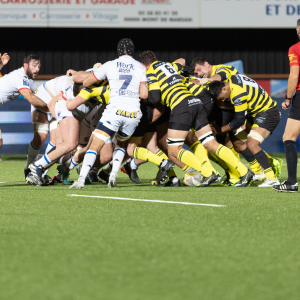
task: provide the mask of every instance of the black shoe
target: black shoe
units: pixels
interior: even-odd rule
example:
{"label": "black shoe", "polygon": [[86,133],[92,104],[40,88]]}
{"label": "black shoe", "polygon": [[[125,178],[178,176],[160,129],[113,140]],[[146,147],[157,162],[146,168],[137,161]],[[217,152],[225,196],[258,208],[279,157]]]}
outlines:
{"label": "black shoe", "polygon": [[297,183],[293,185],[287,183],[287,181],[283,181],[280,185],[276,185],[272,186],[272,189],[279,192],[298,192],[298,183]]}
{"label": "black shoe", "polygon": [[125,163],[121,169],[122,172],[128,175],[131,181],[137,184],[140,184],[141,182],[141,181],[138,175],[136,170],[131,168],[130,163],[131,162],[126,162],[128,163]]}
{"label": "black shoe", "polygon": [[248,171],[245,175],[240,178],[240,182],[239,180],[236,184],[232,185],[235,187],[247,187],[249,185],[253,178],[255,174],[250,170],[248,170]]}
{"label": "black shoe", "polygon": [[104,172],[104,170],[102,170],[98,173],[98,177],[103,180],[108,184],[109,180],[109,175]]}
{"label": "black shoe", "polygon": [[28,168],[24,170],[25,179],[26,181],[26,178],[29,174],[31,172],[29,168]]}
{"label": "black shoe", "polygon": [[51,179],[51,177],[46,174],[47,175],[43,176],[44,185],[50,185]]}
{"label": "black shoe", "polygon": [[[156,186],[161,187],[180,187],[181,185],[180,181],[177,177],[173,176],[174,177],[170,177],[169,181],[165,183],[160,183],[156,184]],[[178,180],[174,182],[173,181],[174,178],[177,178]]]}
{"label": "black shoe", "polygon": [[170,160],[163,160],[161,163],[161,164],[159,168],[160,173],[161,173],[159,177],[158,175],[157,182],[158,183],[159,183],[163,180],[168,177],[168,174],[170,170],[174,165],[174,164],[175,163]]}
{"label": "black shoe", "polygon": [[214,183],[218,180],[218,176],[213,172],[212,171],[212,175],[208,177],[203,177],[202,183],[198,186],[201,187],[206,187],[213,183]]}

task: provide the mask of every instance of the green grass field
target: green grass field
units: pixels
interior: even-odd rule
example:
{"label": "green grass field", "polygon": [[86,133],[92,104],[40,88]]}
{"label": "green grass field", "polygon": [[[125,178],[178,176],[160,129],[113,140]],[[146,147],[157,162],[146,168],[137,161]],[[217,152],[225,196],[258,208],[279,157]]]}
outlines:
{"label": "green grass field", "polygon": [[[267,188],[236,188],[212,186],[207,188],[161,188],[150,185],[150,180],[156,176],[157,167],[149,163],[138,169],[143,184],[133,185],[125,174],[120,174],[118,189],[109,189],[103,184],[94,184],[82,190],[69,190],[67,186],[36,187],[25,184],[23,172],[25,162],[24,157],[3,157],[0,166],[0,205],[0,300],[93,300],[97,299],[114,300],[218,300],[283,300],[300,299],[300,195],[296,193],[279,193]],[[146,202],[103,198],[71,197],[70,194],[129,198],[224,205],[219,207]],[[287,173],[285,164],[281,180],[286,178]],[[74,171],[70,177],[77,180],[77,175]],[[176,170],[182,179],[182,170]],[[50,174],[55,174],[54,167]]]}

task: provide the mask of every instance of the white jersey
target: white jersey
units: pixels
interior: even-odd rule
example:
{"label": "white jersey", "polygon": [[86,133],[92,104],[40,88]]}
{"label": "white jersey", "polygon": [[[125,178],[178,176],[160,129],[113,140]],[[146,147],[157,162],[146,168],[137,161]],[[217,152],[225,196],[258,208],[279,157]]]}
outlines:
{"label": "white jersey", "polygon": [[6,75],[0,78],[0,106],[1,106],[7,102],[14,100],[20,96],[20,92],[18,92],[22,89],[28,89],[34,92],[36,89],[36,87],[32,79],[29,79],[25,73],[24,69],[23,67],[13,71]]}
{"label": "white jersey", "polygon": [[64,76],[60,76],[46,82],[45,85],[46,90],[47,90],[54,96],[65,90],[73,84],[73,76],[62,75]]}
{"label": "white jersey", "polygon": [[139,62],[132,58],[128,56],[123,56],[111,61],[107,62],[99,68],[94,72],[94,77],[98,80],[104,80],[106,77],[110,86],[110,98],[109,102],[113,104],[117,104],[134,105],[138,106],[140,102],[139,95],[140,82],[147,82],[146,72],[146,68]]}

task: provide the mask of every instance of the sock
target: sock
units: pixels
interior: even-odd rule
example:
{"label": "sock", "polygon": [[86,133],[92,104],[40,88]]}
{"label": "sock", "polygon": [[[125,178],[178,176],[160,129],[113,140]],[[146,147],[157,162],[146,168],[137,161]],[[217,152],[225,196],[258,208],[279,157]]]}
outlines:
{"label": "sock", "polygon": [[131,158],[130,165],[131,169],[134,170],[138,169],[139,165],[138,166],[135,162],[135,159],[133,158]]}
{"label": "sock", "polygon": [[79,180],[85,180],[86,176],[87,178],[88,173],[93,166],[97,157],[97,152],[92,150],[88,150],[85,155],[84,158],[82,165],[82,167],[80,173]]}
{"label": "sock", "polygon": [[146,161],[149,161],[159,166],[163,160],[163,158],[154,154],[150,151],[144,148],[140,147],[136,147],[134,150],[133,157],[139,159]]}
{"label": "sock", "polygon": [[187,172],[189,170],[189,166],[186,165],[181,169],[185,172]]}
{"label": "sock", "polygon": [[220,144],[216,152],[216,155],[226,162],[227,165],[229,165],[237,170],[240,175],[240,176],[244,176],[248,171],[248,170],[237,158],[230,149]]}
{"label": "sock", "polygon": [[125,155],[125,150],[122,148],[116,148],[113,153],[113,159],[112,172],[116,174],[117,174],[123,160]]}
{"label": "sock", "polygon": [[67,153],[61,157],[60,156],[59,162],[60,164],[64,164],[72,157],[71,152],[69,152]]}
{"label": "sock", "polygon": [[54,145],[50,142],[49,142],[46,148],[45,153],[46,154],[47,154],[56,146]]}
{"label": "sock", "polygon": [[229,147],[229,148],[236,157],[239,161],[240,159],[239,153],[234,149],[234,146],[233,146]]}
{"label": "sock", "polygon": [[105,168],[101,169],[103,170],[105,174],[110,175],[112,168],[112,164],[110,163],[108,163]]}
{"label": "sock", "polygon": [[43,168],[51,162],[51,161],[47,155],[46,153],[42,158],[35,162],[34,165],[39,166],[41,165]]}
{"label": "sock", "polygon": [[[159,150],[155,155],[162,158],[162,159],[167,160],[169,159],[167,155],[161,150]],[[168,174],[169,179],[171,177],[177,176],[173,168],[171,168]]]}
{"label": "sock", "polygon": [[273,158],[266,152],[264,150],[264,152],[268,159],[268,161],[271,167],[272,167],[273,162]]}
{"label": "sock", "polygon": [[27,169],[30,164],[34,162],[35,159],[39,153],[40,149],[34,148],[32,144],[32,142],[31,142],[28,148],[27,163],[26,161],[25,169]]}
{"label": "sock", "polygon": [[67,167],[65,168],[68,168],[70,172],[75,167],[80,163],[75,162],[73,159],[73,157],[70,158],[66,161],[64,165]]}
{"label": "sock", "polygon": [[260,174],[262,171],[261,167],[250,150],[247,147],[244,151],[240,151],[240,153],[247,161],[250,165],[251,170],[256,174]]}
{"label": "sock", "polygon": [[186,165],[183,170],[186,171],[190,168],[188,167],[191,166],[196,170],[199,172],[201,172],[204,177],[209,177],[212,175],[212,171],[208,169],[204,164],[203,167],[201,163],[193,153],[184,149],[181,149],[178,154],[177,159],[185,164],[187,164]]}
{"label": "sock", "polygon": [[288,174],[288,178],[287,183],[293,185],[297,183],[297,155],[296,142],[291,140],[288,140],[284,142],[284,144],[286,157]]}
{"label": "sock", "polygon": [[197,141],[193,144],[192,144],[190,148],[200,162],[201,162],[202,166],[204,166],[204,165],[210,170],[216,174],[218,174],[218,173],[212,165],[208,157],[207,152],[203,145],[198,141]]}
{"label": "sock", "polygon": [[269,178],[273,180],[276,180],[274,173],[269,163],[268,158],[266,154],[263,150],[260,150],[259,152],[254,155],[256,159],[259,163],[264,169],[264,171],[266,178]]}

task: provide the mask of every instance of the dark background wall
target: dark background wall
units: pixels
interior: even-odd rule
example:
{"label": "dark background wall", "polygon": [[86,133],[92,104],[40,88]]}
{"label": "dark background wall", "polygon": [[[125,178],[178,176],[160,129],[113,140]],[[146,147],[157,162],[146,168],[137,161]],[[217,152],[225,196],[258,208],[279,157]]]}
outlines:
{"label": "dark background wall", "polygon": [[42,28],[1,28],[1,40],[0,53],[8,52],[11,57],[10,63],[4,67],[2,73],[4,74],[21,66],[23,56],[28,53],[34,53],[40,56],[42,63],[40,74],[63,74],[69,68],[80,70],[90,68],[96,62],[103,62],[116,58],[116,46],[119,40],[124,37],[132,38],[135,42],[137,55],[144,50],[154,50],[160,60],[171,61],[179,57],[186,58],[188,65],[196,55],[204,57],[212,64],[217,64],[239,59],[243,60],[245,73],[252,74],[272,74],[289,73],[289,67],[287,53],[290,46],[297,42],[297,37],[294,29],[78,29]]}

